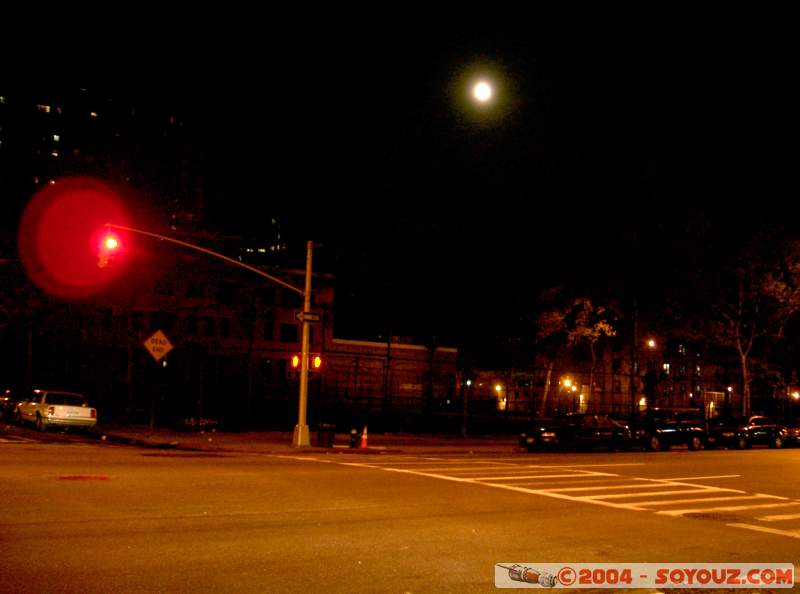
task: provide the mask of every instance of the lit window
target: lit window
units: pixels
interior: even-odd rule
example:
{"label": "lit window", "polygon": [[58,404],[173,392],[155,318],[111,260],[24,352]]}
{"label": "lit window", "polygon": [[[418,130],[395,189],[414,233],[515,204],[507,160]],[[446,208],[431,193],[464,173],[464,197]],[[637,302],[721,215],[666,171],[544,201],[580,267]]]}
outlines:
{"label": "lit window", "polygon": [[51,156],[56,157],[60,156],[58,150],[54,150],[52,151],[51,152]]}
{"label": "lit window", "polygon": [[49,180],[49,184],[51,185],[55,185],[56,181],[54,179],[50,179],[52,180]]}
{"label": "lit window", "polygon": [[54,142],[59,142],[60,140],[60,135],[56,134],[54,134],[53,137],[52,136]]}
{"label": "lit window", "polygon": [[258,248],[258,252],[261,253],[266,253],[266,249],[264,248]]}
{"label": "lit window", "polygon": [[668,363],[664,363],[663,366],[663,370],[668,374],[670,371],[670,364]]}
{"label": "lit window", "polygon": [[[0,96],[0,104],[5,104],[6,102],[6,98],[4,96]],[[274,220],[273,218],[273,222],[274,224]]]}
{"label": "lit window", "polygon": [[89,115],[93,118],[97,118],[98,116],[97,112],[92,111]]}
{"label": "lit window", "polygon": [[39,104],[36,105],[37,109],[45,113],[50,113],[51,109],[49,105]]}

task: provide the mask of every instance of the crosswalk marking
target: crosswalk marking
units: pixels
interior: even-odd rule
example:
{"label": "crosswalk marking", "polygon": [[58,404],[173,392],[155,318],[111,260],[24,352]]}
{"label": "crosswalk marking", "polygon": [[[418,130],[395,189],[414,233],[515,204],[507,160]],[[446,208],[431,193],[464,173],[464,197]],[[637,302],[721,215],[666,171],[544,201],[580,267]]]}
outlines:
{"label": "crosswalk marking", "polygon": [[727,526],[741,528],[750,530],[795,538],[800,539],[800,530],[782,530],[761,526],[744,523],[729,523],[725,525]]}
{"label": "crosswalk marking", "polygon": [[800,502],[786,502],[782,503],[779,503],[752,505],[734,506],[728,506],[705,508],[670,510],[664,510],[655,512],[662,515],[679,516],[691,513],[700,513],[724,511],[740,511],[752,509],[769,508],[782,507],[787,506],[800,505]]}
{"label": "crosswalk marking", "polygon": [[[641,497],[646,494],[637,491],[636,493],[608,494],[585,496],[580,499],[584,500],[605,499],[615,499]],[[647,492],[646,496],[659,496],[677,494],[684,494],[708,492],[706,489],[683,489],[681,490],[673,490],[665,491]],[[636,505],[640,505],[637,501]]]}
{"label": "crosswalk marking", "polygon": [[[364,464],[377,467],[384,466],[409,465],[430,466],[432,461],[438,464],[463,464],[464,460],[450,460],[434,458],[425,458],[412,461],[404,459],[400,461],[389,460],[371,461]],[[477,464],[485,464],[505,466],[520,466],[511,462],[505,462],[489,459],[470,459],[470,462]]]}
{"label": "crosswalk marking", "polygon": [[[641,479],[638,478],[629,480],[644,481],[648,481],[647,484],[643,484],[639,483],[635,484],[617,485],[611,486],[599,486],[577,487],[545,489],[543,490],[559,492],[571,492],[597,490],[626,489],[640,489],[664,487],[666,485],[671,485],[674,483],[662,482],[651,482],[647,479]],[[700,490],[707,491],[715,491],[719,488],[713,487],[705,487],[701,485],[690,485],[694,487],[701,487]]]}
{"label": "crosswalk marking", "polygon": [[800,519],[800,514],[785,514],[783,515],[775,515],[765,516],[757,518],[758,520],[767,522],[782,521]]}
{"label": "crosswalk marking", "polygon": [[788,498],[770,495],[759,494],[759,495],[726,496],[720,497],[708,497],[700,498],[680,499],[645,501],[638,501],[634,503],[639,506],[645,506],[649,507],[691,503],[698,503],[741,500],[770,498],[775,499],[787,500]]}
{"label": "crosswalk marking", "polygon": [[[738,474],[685,476],[654,478],[618,474],[618,466],[623,473],[628,467],[643,466],[644,463],[548,464],[530,463],[532,458],[526,458],[524,463],[504,461],[515,458],[487,459],[433,457],[419,458],[397,457],[347,462],[307,457],[277,456],[312,461],[323,461],[341,465],[391,472],[481,486],[521,493],[630,511],[643,512],[678,518],[693,514],[721,512],[735,512],[789,507],[800,505],[800,500],[703,483],[698,481],[740,478]],[[753,523],[741,522],[728,522],[726,526],[757,531],[792,538],[800,538],[800,530],[770,528]],[[752,521],[769,522],[799,520],[800,514],[792,513],[748,518]]]}
{"label": "crosswalk marking", "polygon": [[617,476],[609,473],[599,473],[590,475],[580,474],[579,475],[573,474],[562,474],[540,475],[532,474],[534,475],[512,475],[488,477],[464,477],[479,481],[506,480],[529,479],[541,479],[564,478],[570,478],[578,476],[583,477],[591,476],[594,477],[608,476],[612,477]]}
{"label": "crosswalk marking", "polygon": [[718,475],[704,476],[682,477],[671,477],[658,480],[676,481],[697,480],[715,479],[726,478],[737,478],[742,476],[738,474],[733,475]]}

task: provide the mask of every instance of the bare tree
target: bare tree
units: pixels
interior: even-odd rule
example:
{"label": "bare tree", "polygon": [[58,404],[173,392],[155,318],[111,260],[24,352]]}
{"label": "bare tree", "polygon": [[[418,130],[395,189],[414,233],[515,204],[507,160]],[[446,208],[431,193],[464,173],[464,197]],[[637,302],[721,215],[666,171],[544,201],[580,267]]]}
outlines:
{"label": "bare tree", "polygon": [[724,269],[715,287],[716,293],[709,301],[711,309],[709,319],[703,324],[707,341],[735,350],[740,368],[742,387],[742,414],[746,416],[750,414],[753,359],[757,357],[765,364],[774,345],[783,338],[787,323],[800,312],[800,242],[783,240],[773,235],[760,234],[746,245],[734,263]]}

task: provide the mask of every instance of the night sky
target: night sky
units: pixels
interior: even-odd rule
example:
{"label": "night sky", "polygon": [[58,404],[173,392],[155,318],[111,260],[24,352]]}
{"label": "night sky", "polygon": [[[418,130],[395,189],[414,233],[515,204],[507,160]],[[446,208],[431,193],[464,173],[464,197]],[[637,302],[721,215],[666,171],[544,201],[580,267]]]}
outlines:
{"label": "night sky", "polygon": [[[534,306],[538,290],[561,282],[586,289],[609,288],[655,300],[664,287],[685,282],[680,269],[698,242],[724,246],[761,224],[780,224],[795,232],[800,91],[797,45],[778,28],[780,18],[724,22],[720,19],[633,22],[583,15],[551,22],[539,14],[523,34],[387,31],[380,27],[319,30],[221,26],[219,39],[203,28],[158,32],[145,47],[116,44],[113,59],[90,67],[77,56],[68,56],[58,75],[92,77],[146,102],[180,103],[204,153],[210,223],[242,234],[259,234],[263,219],[277,213],[293,246],[312,238],[319,242],[317,268],[338,275],[338,332],[365,337],[400,335],[458,343],[515,330],[516,321]],[[481,115],[466,98],[468,80],[485,72],[498,83],[496,105]]]}

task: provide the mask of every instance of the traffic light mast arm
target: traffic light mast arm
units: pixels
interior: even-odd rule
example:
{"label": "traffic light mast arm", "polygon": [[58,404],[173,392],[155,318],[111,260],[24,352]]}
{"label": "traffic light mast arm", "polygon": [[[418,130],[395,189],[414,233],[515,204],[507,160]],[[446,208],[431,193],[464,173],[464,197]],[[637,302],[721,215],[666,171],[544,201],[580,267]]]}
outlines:
{"label": "traffic light mast arm", "polygon": [[280,285],[301,295],[306,296],[304,290],[289,284],[259,269],[203,247],[159,234],[125,226],[107,223],[106,227],[143,235],[180,245],[218,258],[235,265],[246,269],[270,280],[275,283]]}
{"label": "traffic light mast arm", "polygon": [[[208,249],[156,233],[106,222],[106,227],[143,235],[169,242],[212,256],[255,273],[281,286],[300,294],[303,298],[303,313],[309,312],[311,307],[311,286],[313,241],[308,241],[306,245],[307,252],[304,290],[289,284],[256,268]],[[298,422],[295,428],[293,438],[293,445],[297,447],[310,446],[309,430],[306,420],[307,413],[308,367],[308,356],[310,337],[310,321],[304,316],[302,327],[301,352],[301,367],[300,390],[298,401]]]}

